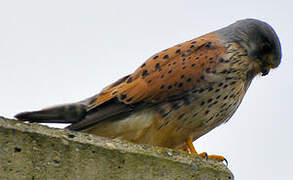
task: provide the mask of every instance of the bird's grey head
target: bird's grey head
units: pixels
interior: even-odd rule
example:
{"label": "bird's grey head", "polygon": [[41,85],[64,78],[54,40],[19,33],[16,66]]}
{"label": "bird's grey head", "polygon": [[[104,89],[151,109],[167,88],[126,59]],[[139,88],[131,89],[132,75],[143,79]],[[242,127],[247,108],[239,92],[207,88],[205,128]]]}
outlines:
{"label": "bird's grey head", "polygon": [[280,42],[277,35],[273,29],[270,25],[262,21],[254,19],[243,19],[245,20],[240,20],[224,28],[217,31],[216,32],[223,41],[227,43],[235,42],[245,49],[250,57],[258,61],[261,66],[261,70],[263,75],[267,75],[270,69],[278,67],[281,61],[281,55],[282,57]]}

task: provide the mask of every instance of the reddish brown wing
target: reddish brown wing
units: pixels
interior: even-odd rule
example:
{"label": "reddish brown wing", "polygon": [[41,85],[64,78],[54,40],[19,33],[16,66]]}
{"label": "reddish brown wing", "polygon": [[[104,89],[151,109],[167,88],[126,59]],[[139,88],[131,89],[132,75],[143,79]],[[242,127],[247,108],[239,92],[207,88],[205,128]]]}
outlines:
{"label": "reddish brown wing", "polygon": [[188,41],[165,50],[156,54],[150,58],[139,68],[132,74],[121,79],[115,83],[105,88],[101,93],[96,96],[95,100],[89,104],[89,110],[94,108],[116,97],[117,97],[120,102],[127,104],[133,104],[141,101],[154,103],[159,102],[171,96],[175,96],[181,92],[189,89],[193,87],[198,83],[201,82],[201,76],[204,70],[205,70],[209,67],[215,66],[226,50],[220,43],[217,37],[213,32],[195,39]]}

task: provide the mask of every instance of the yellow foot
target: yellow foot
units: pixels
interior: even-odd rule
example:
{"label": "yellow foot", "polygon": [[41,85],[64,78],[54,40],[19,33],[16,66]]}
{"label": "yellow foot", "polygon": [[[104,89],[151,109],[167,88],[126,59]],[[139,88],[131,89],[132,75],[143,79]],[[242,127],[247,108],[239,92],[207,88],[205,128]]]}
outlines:
{"label": "yellow foot", "polygon": [[197,153],[197,152],[194,147],[192,143],[192,139],[190,138],[188,138],[186,142],[187,146],[185,149],[189,149],[189,152],[192,154],[196,154],[194,155],[200,156],[204,158],[213,159],[215,159],[221,162],[225,161],[225,162],[228,166],[228,162],[223,156],[217,155],[209,155],[205,152],[201,153]]}

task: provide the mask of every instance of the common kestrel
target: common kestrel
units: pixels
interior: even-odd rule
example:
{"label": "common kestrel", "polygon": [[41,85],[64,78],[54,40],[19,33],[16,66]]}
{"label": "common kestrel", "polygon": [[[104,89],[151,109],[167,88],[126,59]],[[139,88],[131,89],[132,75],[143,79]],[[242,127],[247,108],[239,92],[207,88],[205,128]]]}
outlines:
{"label": "common kestrel", "polygon": [[223,28],[164,50],[152,56],[133,73],[122,78],[105,88],[96,95],[80,102],[48,108],[38,111],[21,113],[16,115],[17,119],[24,121],[44,123],[72,123],[66,129],[114,138],[121,138],[136,143],[153,145],[177,149],[186,149],[193,153],[197,154],[193,146],[192,142],[221,124],[229,120],[240,104],[253,78],[258,74],[267,75],[272,68],[277,68],[281,61],[281,48],[277,35],[270,25],[259,20],[251,19],[244,19]]}

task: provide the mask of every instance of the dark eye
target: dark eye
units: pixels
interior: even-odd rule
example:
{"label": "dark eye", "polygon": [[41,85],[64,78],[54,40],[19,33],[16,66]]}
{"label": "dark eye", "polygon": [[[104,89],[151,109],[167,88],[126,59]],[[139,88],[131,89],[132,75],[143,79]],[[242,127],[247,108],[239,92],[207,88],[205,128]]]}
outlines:
{"label": "dark eye", "polygon": [[271,50],[271,46],[267,43],[265,43],[261,45],[261,51],[264,53],[269,53]]}

